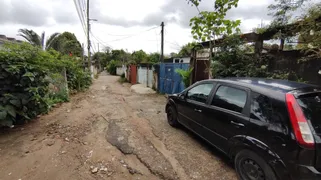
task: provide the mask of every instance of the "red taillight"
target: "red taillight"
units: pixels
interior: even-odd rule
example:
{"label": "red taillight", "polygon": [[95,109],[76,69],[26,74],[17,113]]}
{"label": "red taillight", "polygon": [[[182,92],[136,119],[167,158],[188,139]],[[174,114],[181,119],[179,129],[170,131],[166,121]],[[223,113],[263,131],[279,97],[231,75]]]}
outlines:
{"label": "red taillight", "polygon": [[303,112],[301,108],[295,98],[293,94],[286,94],[286,101],[291,123],[293,127],[294,132],[296,139],[301,146],[308,148],[314,148],[315,143],[314,140],[311,130]]}

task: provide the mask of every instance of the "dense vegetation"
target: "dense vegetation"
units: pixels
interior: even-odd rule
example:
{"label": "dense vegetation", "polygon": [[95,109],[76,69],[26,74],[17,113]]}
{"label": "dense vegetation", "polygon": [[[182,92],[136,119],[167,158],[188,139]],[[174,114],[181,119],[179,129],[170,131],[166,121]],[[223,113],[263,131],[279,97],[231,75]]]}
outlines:
{"label": "dense vegetation", "polygon": [[69,32],[65,32],[61,34],[59,33],[54,33],[48,37],[46,41],[44,41],[45,37],[45,33],[44,32],[40,35],[39,35],[35,32],[32,30],[24,29],[20,29],[18,35],[22,37],[33,46],[41,47],[43,49],[48,50],[53,49],[59,52],[64,55],[73,55],[79,57],[82,55],[82,48],[79,42],[74,34]]}
{"label": "dense vegetation", "polygon": [[127,52],[122,49],[118,50],[120,49],[111,50],[107,48],[106,50],[105,48],[105,52],[98,52],[93,55],[93,59],[99,61],[103,67],[106,67],[107,71],[111,74],[116,74],[116,67],[118,66],[130,64],[147,63],[152,63],[152,64],[161,62],[160,61],[160,54],[158,53],[152,53],[148,54],[142,50],[136,51],[132,53]]}
{"label": "dense vegetation", "polygon": [[60,102],[68,101],[69,93],[85,89],[91,84],[91,78],[89,73],[83,70],[81,62],[74,58],[62,54],[54,50],[42,51],[39,46],[33,46],[27,43],[20,44],[8,44],[0,49],[0,126],[9,126],[29,120],[31,120],[40,114],[48,112],[52,106]]}
{"label": "dense vegetation", "polygon": [[212,73],[213,77],[217,78],[222,77],[258,77],[280,79],[288,79],[296,81],[301,81],[303,80],[293,72],[286,69],[283,71],[276,71],[269,69],[269,63],[274,57],[268,54],[259,56],[259,57],[253,54],[247,53],[248,49],[244,48],[245,42],[241,39],[239,35],[230,36],[224,40],[215,56],[213,58],[212,68]]}
{"label": "dense vegetation", "polygon": [[[215,38],[222,38],[225,40],[219,46],[214,53],[209,53],[211,61],[209,69],[211,77],[215,78],[220,77],[238,77],[243,76],[288,79],[298,81],[303,81],[296,73],[286,69],[280,71],[272,70],[269,66],[269,62],[276,61],[275,57],[269,53],[263,54],[254,54],[254,44],[244,42],[240,37],[240,33],[238,28],[240,21],[233,21],[226,19],[226,13],[232,8],[237,8],[238,0],[227,1],[223,0],[215,0],[213,11],[202,11],[198,9],[201,0],[186,0],[199,10],[199,15],[191,19],[190,22],[194,39],[203,41],[210,40],[209,46],[210,52],[212,52],[213,45]],[[321,3],[317,2],[310,4],[302,13],[300,18],[294,16],[296,10],[302,9],[308,0],[275,0],[275,3],[268,6],[269,14],[273,19],[270,24],[262,28],[256,28],[255,33],[262,34],[268,31],[272,31],[276,29],[276,32],[272,39],[281,41],[279,45],[275,44],[270,44],[264,43],[263,48],[269,50],[267,52],[289,50],[296,50],[301,51],[306,54],[298,61],[300,62],[312,59],[321,58],[320,34],[321,24]]]}

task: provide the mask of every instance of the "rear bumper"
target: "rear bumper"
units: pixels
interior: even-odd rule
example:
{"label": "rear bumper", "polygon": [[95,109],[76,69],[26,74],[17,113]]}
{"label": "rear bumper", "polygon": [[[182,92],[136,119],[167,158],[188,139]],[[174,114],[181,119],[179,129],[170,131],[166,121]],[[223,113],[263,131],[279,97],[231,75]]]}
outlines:
{"label": "rear bumper", "polygon": [[289,173],[291,174],[293,180],[320,180],[321,178],[321,172],[320,172],[312,166],[300,165],[296,165],[294,170],[291,170],[293,171]]}
{"label": "rear bumper", "polygon": [[270,164],[273,168],[276,173],[279,180],[321,180],[321,172],[316,169],[312,166],[303,165],[293,164],[288,164],[287,168],[285,168],[284,164],[279,161],[273,161],[275,162],[270,162]]}

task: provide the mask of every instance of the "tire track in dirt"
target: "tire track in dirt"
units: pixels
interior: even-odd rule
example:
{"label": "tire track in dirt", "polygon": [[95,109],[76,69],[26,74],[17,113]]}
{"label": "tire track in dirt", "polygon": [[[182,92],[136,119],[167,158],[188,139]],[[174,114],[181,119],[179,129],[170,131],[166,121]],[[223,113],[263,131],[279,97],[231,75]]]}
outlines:
{"label": "tire track in dirt", "polygon": [[173,155],[173,153],[166,148],[165,144],[154,135],[152,127],[149,124],[148,120],[138,117],[138,113],[125,102],[126,101],[124,97],[122,97],[123,99],[122,104],[128,117],[129,121],[130,122],[132,126],[134,126],[136,131],[138,132],[148,140],[153,146],[159,152],[168,160],[174,170],[177,174],[179,178],[180,179],[184,180],[186,179],[190,179],[183,168],[176,159]]}

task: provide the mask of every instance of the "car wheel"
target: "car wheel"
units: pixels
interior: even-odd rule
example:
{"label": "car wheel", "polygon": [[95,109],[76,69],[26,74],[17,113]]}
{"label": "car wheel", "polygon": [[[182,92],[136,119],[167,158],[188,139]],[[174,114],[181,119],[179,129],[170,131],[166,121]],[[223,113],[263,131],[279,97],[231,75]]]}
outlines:
{"label": "car wheel", "polygon": [[237,172],[238,178],[241,180],[275,180],[277,179],[275,174],[271,167],[267,164],[265,160],[255,153],[249,150],[242,150],[236,155],[235,160],[235,168]]}
{"label": "car wheel", "polygon": [[169,125],[174,126],[172,127],[177,127],[179,126],[179,122],[177,120],[177,113],[176,109],[172,106],[170,105],[167,109],[167,118]]}

